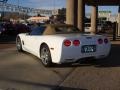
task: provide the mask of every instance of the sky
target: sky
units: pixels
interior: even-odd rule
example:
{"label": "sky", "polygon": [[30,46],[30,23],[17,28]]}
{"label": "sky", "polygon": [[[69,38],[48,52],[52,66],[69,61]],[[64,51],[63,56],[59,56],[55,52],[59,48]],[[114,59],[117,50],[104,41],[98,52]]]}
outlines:
{"label": "sky", "polygon": [[[18,5],[19,4],[21,6],[34,8],[45,9],[56,9],[66,7],[66,0],[8,0],[8,3]],[[118,11],[118,7],[116,6],[99,6],[99,10],[102,11],[100,10],[105,10],[112,11],[113,14],[116,14]],[[92,9],[88,6],[86,6],[86,11],[88,14],[91,10]]]}

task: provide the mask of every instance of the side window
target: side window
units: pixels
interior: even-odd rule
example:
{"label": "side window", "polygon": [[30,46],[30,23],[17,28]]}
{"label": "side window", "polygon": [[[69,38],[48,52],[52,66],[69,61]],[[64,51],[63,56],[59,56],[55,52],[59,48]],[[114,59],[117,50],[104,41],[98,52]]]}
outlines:
{"label": "side window", "polygon": [[46,27],[35,27],[33,28],[32,29],[32,30],[30,34],[31,35],[42,35]]}

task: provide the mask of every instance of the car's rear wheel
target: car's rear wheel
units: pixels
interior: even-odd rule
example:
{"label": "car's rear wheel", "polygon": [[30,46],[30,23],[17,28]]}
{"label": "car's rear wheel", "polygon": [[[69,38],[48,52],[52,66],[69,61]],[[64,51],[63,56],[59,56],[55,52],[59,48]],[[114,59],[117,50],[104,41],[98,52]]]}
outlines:
{"label": "car's rear wheel", "polygon": [[45,44],[41,46],[40,53],[40,58],[44,66],[48,67],[52,65],[52,63],[51,54],[49,48],[46,44]]}
{"label": "car's rear wheel", "polygon": [[21,40],[20,37],[17,37],[16,40],[16,46],[18,51],[21,52],[23,51],[22,46]]}

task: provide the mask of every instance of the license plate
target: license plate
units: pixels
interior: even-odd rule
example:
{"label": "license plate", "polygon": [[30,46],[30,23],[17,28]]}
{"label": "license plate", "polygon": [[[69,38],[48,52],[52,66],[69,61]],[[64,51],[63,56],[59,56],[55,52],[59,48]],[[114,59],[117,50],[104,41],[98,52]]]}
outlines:
{"label": "license plate", "polygon": [[87,53],[96,52],[96,45],[85,45],[83,46],[82,47],[81,52],[83,53]]}

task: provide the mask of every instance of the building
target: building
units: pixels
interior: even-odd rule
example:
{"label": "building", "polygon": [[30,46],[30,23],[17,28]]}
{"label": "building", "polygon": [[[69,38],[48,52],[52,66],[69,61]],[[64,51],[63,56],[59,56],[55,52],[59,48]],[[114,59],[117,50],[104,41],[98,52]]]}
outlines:
{"label": "building", "polygon": [[38,23],[41,22],[45,22],[51,19],[49,18],[51,17],[45,16],[32,16],[34,17],[30,17],[30,18],[26,20],[29,22],[34,22]]}
{"label": "building", "polygon": [[[118,22],[118,15],[116,14],[113,15],[111,11],[98,11],[98,16],[99,22],[103,22],[107,21],[114,22]],[[91,18],[91,14],[89,13],[87,13],[86,16],[89,20]]]}
{"label": "building", "polygon": [[119,19],[117,18],[119,18],[117,14],[113,15],[111,15],[109,19],[109,21],[113,22],[117,22],[117,24]]}
{"label": "building", "polygon": [[112,13],[110,12],[112,11],[98,11],[98,17],[101,18],[106,18],[106,21],[109,21],[110,18]]}

